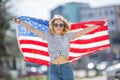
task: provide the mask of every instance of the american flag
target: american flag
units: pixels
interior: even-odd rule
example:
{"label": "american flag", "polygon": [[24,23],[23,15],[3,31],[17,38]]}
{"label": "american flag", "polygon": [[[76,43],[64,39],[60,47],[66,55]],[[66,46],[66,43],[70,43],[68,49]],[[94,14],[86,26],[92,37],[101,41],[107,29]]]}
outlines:
{"label": "american flag", "polygon": [[[94,53],[95,52],[99,50],[103,50],[109,48],[110,46],[109,36],[108,33],[107,20],[103,19],[104,20],[89,21],[85,22],[71,23],[71,32],[74,32],[78,30],[82,30],[87,27],[92,26],[98,25],[100,26],[99,28],[88,33],[70,42],[70,48],[69,61],[72,62],[73,62],[79,59],[83,56]],[[18,43],[20,50],[22,53],[26,62],[30,62],[44,65],[49,66],[50,64],[50,57],[48,53],[48,47],[47,42],[43,40],[35,34],[29,31],[22,26],[23,25],[18,24],[17,30],[17,35]],[[24,16],[20,16],[19,19],[21,19],[27,23],[31,25],[35,28],[41,31],[47,31],[49,27],[49,22],[48,20],[38,19],[32,17]]]}

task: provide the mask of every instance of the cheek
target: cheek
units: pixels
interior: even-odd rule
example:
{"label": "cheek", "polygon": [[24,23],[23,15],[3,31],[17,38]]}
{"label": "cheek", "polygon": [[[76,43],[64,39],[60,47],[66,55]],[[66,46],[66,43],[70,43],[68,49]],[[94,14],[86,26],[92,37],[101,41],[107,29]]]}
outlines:
{"label": "cheek", "polygon": [[54,26],[53,29],[54,30],[55,30]]}
{"label": "cheek", "polygon": [[52,29],[54,30],[57,29],[53,27]]}
{"label": "cheek", "polygon": [[63,30],[63,28],[53,28],[53,30]]}
{"label": "cheek", "polygon": [[64,28],[61,29],[64,30]]}
{"label": "cheek", "polygon": [[56,28],[52,28],[54,29],[52,30],[56,32],[58,30]]}

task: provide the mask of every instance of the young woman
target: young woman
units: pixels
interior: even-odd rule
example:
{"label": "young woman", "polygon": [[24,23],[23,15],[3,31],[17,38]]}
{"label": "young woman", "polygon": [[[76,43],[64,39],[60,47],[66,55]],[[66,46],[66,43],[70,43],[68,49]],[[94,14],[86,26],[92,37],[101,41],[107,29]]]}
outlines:
{"label": "young woman", "polygon": [[50,20],[49,24],[49,28],[48,32],[43,32],[36,29],[35,29],[30,25],[19,19],[15,19],[15,23],[23,25],[25,28],[41,37],[48,42],[48,52],[50,55],[51,63],[50,61],[51,65],[49,71],[49,76],[50,80],[74,80],[72,67],[71,66],[68,59],[69,55],[70,41],[71,40],[72,40],[81,36],[89,32],[98,28],[98,26],[92,26],[85,29],[81,31],[82,30],[75,32],[70,32],[69,29],[70,31],[70,26],[68,22],[61,16],[60,15],[56,15]]}

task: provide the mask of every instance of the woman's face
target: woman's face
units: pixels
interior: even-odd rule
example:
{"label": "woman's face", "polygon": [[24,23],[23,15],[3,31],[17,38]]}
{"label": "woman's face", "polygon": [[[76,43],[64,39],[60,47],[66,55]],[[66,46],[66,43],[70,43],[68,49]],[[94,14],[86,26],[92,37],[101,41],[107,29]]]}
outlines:
{"label": "woman's face", "polygon": [[63,32],[64,26],[64,24],[62,20],[55,20],[53,26],[53,28],[56,34],[59,35]]}

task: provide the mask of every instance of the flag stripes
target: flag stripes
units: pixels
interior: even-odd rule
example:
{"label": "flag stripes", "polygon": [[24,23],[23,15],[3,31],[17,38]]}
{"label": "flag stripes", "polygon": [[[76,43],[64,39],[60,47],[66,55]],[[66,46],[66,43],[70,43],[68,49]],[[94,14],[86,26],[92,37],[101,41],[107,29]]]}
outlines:
{"label": "flag stripes", "polygon": [[[83,56],[91,54],[95,52],[95,51],[102,50],[109,48],[110,46],[109,38],[108,33],[107,21],[105,20],[100,20],[96,21],[90,21],[86,22],[72,23],[71,26],[71,32],[76,32],[74,31],[82,30],[90,26],[100,26],[99,28],[88,33],[87,34],[80,37],[76,39],[71,41],[70,44],[70,51],[69,58],[70,62],[73,62],[79,59]],[[24,26],[20,25],[19,26],[20,28],[18,28],[18,32],[19,34],[17,38],[18,38],[18,42],[23,55],[26,62],[31,62],[39,64],[42,64],[48,66],[50,65],[50,57],[48,53],[48,47],[47,42],[43,40],[39,37],[30,32],[25,30],[25,28],[22,28]],[[25,16],[24,21],[31,22],[33,23],[32,26],[34,27],[34,22],[30,17],[30,21],[25,19],[27,18]],[[41,24],[42,28],[40,29],[46,29],[42,26],[45,26],[46,28],[48,21],[45,25],[44,23],[45,22],[41,20],[43,24],[40,23],[39,24]],[[35,23],[36,26],[37,24],[38,23]]]}

